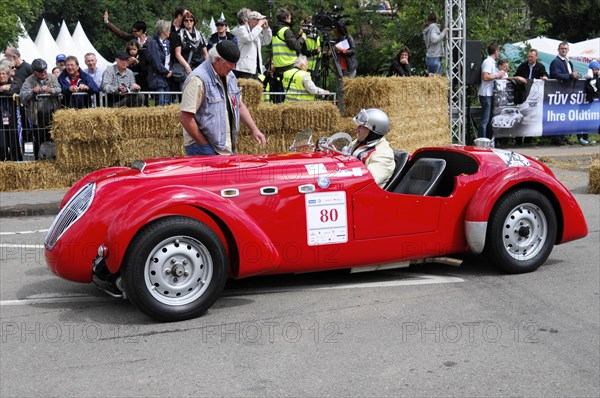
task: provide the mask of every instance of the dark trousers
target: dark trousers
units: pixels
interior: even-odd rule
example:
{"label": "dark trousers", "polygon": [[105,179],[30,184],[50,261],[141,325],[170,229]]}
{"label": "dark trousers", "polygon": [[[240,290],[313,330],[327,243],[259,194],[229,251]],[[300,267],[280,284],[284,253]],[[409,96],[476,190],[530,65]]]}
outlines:
{"label": "dark trousers", "polygon": [[237,78],[252,79],[258,79],[258,75],[257,74],[253,74],[246,72],[238,71],[234,71],[234,73]]}
{"label": "dark trousers", "polygon": [[481,107],[481,113],[482,111],[479,133],[479,138],[492,138],[493,134],[489,129],[489,125],[491,118],[493,108],[493,104],[494,96],[479,96]]}

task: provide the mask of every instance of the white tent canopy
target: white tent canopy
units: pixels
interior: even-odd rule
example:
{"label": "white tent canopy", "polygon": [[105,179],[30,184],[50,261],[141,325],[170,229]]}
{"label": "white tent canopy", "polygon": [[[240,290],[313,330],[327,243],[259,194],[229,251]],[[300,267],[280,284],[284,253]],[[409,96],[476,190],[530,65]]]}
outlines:
{"label": "white tent canopy", "polygon": [[520,47],[525,47],[528,45],[539,52],[543,52],[549,54],[557,54],[558,46],[561,41],[559,40],[539,36],[539,37],[534,38],[517,43],[514,43],[515,46]]}
{"label": "white tent canopy", "polygon": [[73,41],[77,44],[84,54],[91,52],[95,53],[97,58],[97,66],[100,68],[104,68],[112,63],[110,62],[100,55],[89,40],[83,29],[83,28],[79,21],[78,22],[72,36]]}
{"label": "white tent canopy", "polygon": [[99,54],[87,37],[79,21],[72,35],[70,34],[65,22],[63,20],[61,28],[56,40],[54,40],[43,18],[34,43],[31,39],[23,27],[24,35],[20,36],[18,40],[18,48],[23,59],[30,63],[37,58],[44,59],[48,65],[48,72],[50,72],[56,63],[56,57],[58,54],[73,55],[77,57],[81,68],[85,70],[84,55],[90,51],[96,54],[98,67],[103,68],[111,64]]}
{"label": "white tent canopy", "polygon": [[570,53],[569,54],[571,58],[587,63],[589,63],[593,60],[600,61],[600,38],[597,38],[573,44],[570,49]]}
{"label": "white tent canopy", "polygon": [[216,28],[216,24],[214,18],[215,17],[211,17],[211,19],[209,25],[211,34],[213,34],[217,31]]}
{"label": "white tent canopy", "polygon": [[64,20],[63,21],[59,33],[55,41],[58,46],[65,55],[72,55],[76,56],[82,68],[85,68],[84,62],[84,54],[80,48],[75,42],[72,37]]}
{"label": "white tent canopy", "polygon": [[39,52],[38,56],[33,58],[42,58],[47,62],[48,66],[48,73],[54,67],[57,54],[66,54],[58,46],[52,36],[48,28],[44,19],[43,19],[40,26],[35,42],[38,48]]}
{"label": "white tent canopy", "polygon": [[24,26],[21,23],[21,28],[24,33],[25,34],[19,37],[17,47],[21,55],[22,59],[23,59],[30,63],[36,58],[38,58],[40,52],[37,46],[34,42],[29,36],[25,30]]}

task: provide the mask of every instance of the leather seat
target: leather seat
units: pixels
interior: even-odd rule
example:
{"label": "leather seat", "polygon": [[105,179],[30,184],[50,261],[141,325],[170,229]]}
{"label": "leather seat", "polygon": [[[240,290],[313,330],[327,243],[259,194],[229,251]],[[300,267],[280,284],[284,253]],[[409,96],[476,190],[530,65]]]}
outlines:
{"label": "leather seat", "polygon": [[409,156],[408,152],[393,150],[394,154],[395,168],[393,172],[384,189],[388,191],[393,192],[396,187],[400,181],[402,176],[404,168],[408,162]]}
{"label": "leather seat", "polygon": [[446,162],[444,159],[422,158],[417,160],[407,172],[393,192],[397,193],[406,194],[428,196],[434,196],[437,188],[441,180],[441,176],[446,166]]}

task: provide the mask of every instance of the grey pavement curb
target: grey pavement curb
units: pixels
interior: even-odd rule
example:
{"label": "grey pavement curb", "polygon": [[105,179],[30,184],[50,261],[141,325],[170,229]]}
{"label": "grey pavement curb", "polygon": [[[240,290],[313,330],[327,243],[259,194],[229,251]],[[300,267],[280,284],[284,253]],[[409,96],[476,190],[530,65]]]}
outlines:
{"label": "grey pavement curb", "polygon": [[45,216],[52,216],[58,214],[60,207],[60,202],[56,202],[54,203],[32,204],[26,204],[11,206],[4,206],[0,207],[0,218],[15,217]]}

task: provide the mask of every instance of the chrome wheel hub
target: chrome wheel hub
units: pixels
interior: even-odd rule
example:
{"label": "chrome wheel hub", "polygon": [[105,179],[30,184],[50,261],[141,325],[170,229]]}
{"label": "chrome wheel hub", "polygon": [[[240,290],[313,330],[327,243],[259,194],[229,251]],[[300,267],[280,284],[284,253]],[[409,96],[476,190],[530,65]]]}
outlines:
{"label": "chrome wheel hub", "polygon": [[154,247],[146,261],[144,276],[147,289],[154,298],[162,303],[175,306],[184,305],[194,301],[203,294],[209,286],[213,273],[213,265],[211,256],[208,250],[199,240],[186,236],[176,236],[164,240]]}
{"label": "chrome wheel hub", "polygon": [[543,212],[537,205],[530,203],[524,203],[511,210],[504,222],[503,235],[503,246],[509,255],[514,258],[521,261],[530,259],[536,256],[544,246],[547,238],[548,230],[547,220]]}

